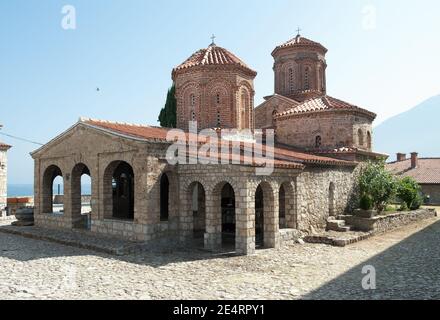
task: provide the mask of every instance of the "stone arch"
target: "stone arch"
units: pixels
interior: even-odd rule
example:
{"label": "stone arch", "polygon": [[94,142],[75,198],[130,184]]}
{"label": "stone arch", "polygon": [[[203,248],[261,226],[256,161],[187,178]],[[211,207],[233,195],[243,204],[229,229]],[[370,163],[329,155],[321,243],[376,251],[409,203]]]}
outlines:
{"label": "stone arch", "polygon": [[271,183],[265,181],[260,182],[255,190],[254,198],[255,202],[255,237],[257,246],[262,246],[266,248],[273,248],[277,247],[277,238],[279,230],[279,216],[278,207],[275,202],[274,189]]}
{"label": "stone arch", "polygon": [[231,247],[235,247],[236,243],[236,214],[237,208],[236,201],[237,189],[231,181],[224,180],[215,184],[209,197],[209,206],[207,206],[206,223],[206,227],[207,235],[205,239],[205,246],[208,248],[217,248],[222,246]]}
{"label": "stone arch", "polygon": [[367,134],[367,147],[370,152],[372,149],[372,135],[370,131],[368,131]]}
{"label": "stone arch", "polygon": [[82,210],[82,191],[81,179],[83,175],[87,175],[92,179],[91,173],[88,166],[83,163],[78,163],[73,167],[71,174],[71,205],[72,223],[72,227],[78,229],[90,229],[90,223],[88,215],[83,215]]}
{"label": "stone arch", "polygon": [[134,220],[134,207],[135,177],[133,168],[128,162],[117,160],[110,163],[105,169],[103,181],[104,185],[103,190],[104,212],[104,218],[112,218],[128,220]]}
{"label": "stone arch", "polygon": [[187,191],[187,195],[189,199],[188,203],[193,222],[193,232],[194,238],[203,238],[206,231],[206,190],[203,184],[197,181],[194,181],[188,186]]}
{"label": "stone arch", "polygon": [[286,228],[293,229],[297,229],[298,224],[297,222],[296,199],[295,182],[290,182],[286,181],[281,183],[279,189],[279,225],[281,230]]}
{"label": "stone arch", "polygon": [[363,129],[358,129],[358,145],[361,147],[365,146],[364,145],[364,134],[362,130]]}
{"label": "stone arch", "polygon": [[45,170],[43,174],[42,197],[42,212],[47,214],[48,213],[52,213],[55,211],[53,205],[54,207],[53,186],[54,180],[58,177],[62,177],[64,182],[64,178],[61,168],[56,165],[49,165]]}
{"label": "stone arch", "polygon": [[232,126],[234,114],[233,110],[232,95],[231,85],[226,82],[220,81],[222,82],[217,81],[212,83],[208,86],[207,93],[209,110],[208,113],[208,117],[209,127],[228,127]]}
{"label": "stone arch", "polygon": [[329,216],[332,217],[336,215],[335,206],[335,185],[332,181],[329,186],[328,197],[328,206]]}

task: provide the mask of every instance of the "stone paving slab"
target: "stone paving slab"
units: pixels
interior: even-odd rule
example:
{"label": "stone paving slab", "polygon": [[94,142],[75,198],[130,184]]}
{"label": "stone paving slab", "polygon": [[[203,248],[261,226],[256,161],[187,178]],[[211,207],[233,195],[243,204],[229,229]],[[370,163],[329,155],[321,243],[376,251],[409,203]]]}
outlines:
{"label": "stone paving slab", "polygon": [[320,234],[308,236],[304,238],[304,242],[315,244],[324,244],[339,247],[344,247],[348,245],[353,244],[357,242],[362,241],[374,236],[374,232],[342,232],[328,231]]}
{"label": "stone paving slab", "polygon": [[121,239],[109,237],[105,237],[101,235],[96,235],[92,233],[81,231],[73,231],[65,230],[61,231],[37,227],[33,226],[29,227],[18,227],[5,222],[0,222],[0,232],[10,234],[22,236],[28,238],[53,242],[60,244],[86,249],[108,254],[120,256],[141,252],[148,249],[145,243],[133,242]]}

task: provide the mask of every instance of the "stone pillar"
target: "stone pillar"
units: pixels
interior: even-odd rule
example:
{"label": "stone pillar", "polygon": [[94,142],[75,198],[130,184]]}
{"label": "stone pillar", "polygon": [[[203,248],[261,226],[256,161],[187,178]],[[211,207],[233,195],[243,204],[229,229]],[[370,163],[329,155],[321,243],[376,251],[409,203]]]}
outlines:
{"label": "stone pillar", "polygon": [[255,200],[249,191],[249,187],[247,183],[243,183],[236,192],[236,253],[244,255],[251,255],[255,253]]}
{"label": "stone pillar", "polygon": [[66,229],[72,229],[73,227],[73,223],[72,198],[72,180],[71,173],[67,171],[65,173],[63,170],[64,193],[63,198],[63,207],[64,211],[62,220],[64,221],[63,226]]}
{"label": "stone pillar", "polygon": [[221,194],[213,194],[216,193],[212,191],[210,192],[206,192],[205,199],[206,197],[206,231],[204,237],[204,245],[205,249],[215,252],[220,250],[222,245],[222,228],[221,205]]}
{"label": "stone pillar", "polygon": [[180,204],[179,227],[179,236],[180,242],[187,243],[185,242],[190,242],[193,237],[193,215],[191,209],[191,199],[190,194],[191,196],[190,190],[185,190],[181,189],[179,193]]}
{"label": "stone pillar", "polygon": [[[267,248],[276,248],[276,249],[280,247],[279,222],[279,197],[278,192],[274,192],[270,190],[265,191],[264,204],[264,246]],[[266,193],[270,193],[269,192],[274,194],[271,196],[266,196]]]}

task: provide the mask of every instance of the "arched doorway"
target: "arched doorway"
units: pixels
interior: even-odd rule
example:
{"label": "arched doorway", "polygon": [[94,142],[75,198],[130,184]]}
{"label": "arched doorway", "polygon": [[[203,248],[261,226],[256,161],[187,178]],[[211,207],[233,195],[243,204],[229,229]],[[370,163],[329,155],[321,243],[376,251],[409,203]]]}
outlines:
{"label": "arched doorway", "polygon": [[42,209],[43,213],[64,213],[64,201],[63,197],[64,189],[64,184],[62,172],[60,168],[54,165],[47,167],[44,173],[43,178],[43,198]]}
{"label": "arched doorway", "polygon": [[195,239],[203,239],[206,231],[206,197],[205,190],[202,184],[197,182],[192,184],[190,188],[191,204],[191,210],[193,218],[193,231]]}
{"label": "arched doorway", "polygon": [[[121,161],[115,161],[107,167],[104,177],[104,197],[105,215],[110,218],[129,220],[134,220],[134,173],[132,167],[127,162]],[[109,215],[111,211],[111,217]]]}
{"label": "arched doorway", "polygon": [[160,182],[160,220],[163,221],[168,221],[169,217],[170,199],[169,200],[170,190],[170,184],[168,176],[165,172],[161,177]]}
{"label": "arched doorway", "polygon": [[329,188],[329,197],[328,202],[329,200],[329,216],[331,217],[335,216],[335,186],[333,182],[331,182]]}
{"label": "arched doorway", "polygon": [[287,228],[286,213],[286,194],[284,185],[281,185],[279,192],[279,228],[282,229],[283,229]]}
{"label": "arched doorway", "polygon": [[89,230],[91,227],[91,176],[89,168],[81,163],[76,165],[72,171],[71,179],[72,179],[71,195],[72,203],[72,224],[73,228],[80,229],[84,229]]}
{"label": "arched doorway", "polygon": [[264,247],[264,212],[264,194],[261,185],[257,188],[255,196],[255,242],[257,247]]}
{"label": "arched doorway", "polygon": [[227,182],[223,187],[221,191],[221,204],[222,226],[222,244],[226,246],[233,245],[235,248],[236,224],[236,218],[235,197],[235,193],[233,187]]}

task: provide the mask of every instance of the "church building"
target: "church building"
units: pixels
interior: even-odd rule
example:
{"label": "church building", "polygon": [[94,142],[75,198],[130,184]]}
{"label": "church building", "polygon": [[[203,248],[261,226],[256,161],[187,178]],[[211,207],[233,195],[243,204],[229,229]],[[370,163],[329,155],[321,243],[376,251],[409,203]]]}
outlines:
{"label": "church building", "polygon": [[[142,125],[83,118],[66,131],[32,153],[35,163],[35,222],[37,226],[60,229],[76,229],[94,233],[145,242],[165,241],[191,243],[198,240],[209,251],[232,250],[239,254],[253,254],[257,248],[277,248],[285,243],[326,227],[328,218],[352,210],[356,205],[356,179],[363,160],[385,157],[372,151],[372,124],[376,116],[371,112],[327,95],[325,49],[322,45],[298,36],[273,50],[275,79],[275,92],[258,107],[254,106],[254,81],[257,73],[233,53],[213,43],[206,48],[197,51],[171,72],[176,88],[177,110],[177,127],[185,131],[190,129],[190,122],[197,123],[197,130],[214,129],[216,133],[229,128],[253,132],[257,129],[273,129],[275,133],[274,168],[272,175],[258,175],[255,168],[260,165],[254,162],[211,164],[170,164],[167,158],[167,151],[173,142],[166,138],[171,129]],[[92,183],[91,213],[87,216],[81,212],[81,178],[84,174],[90,176]],[[53,212],[53,184],[56,177],[62,177],[64,184],[64,207],[62,212]]]}

